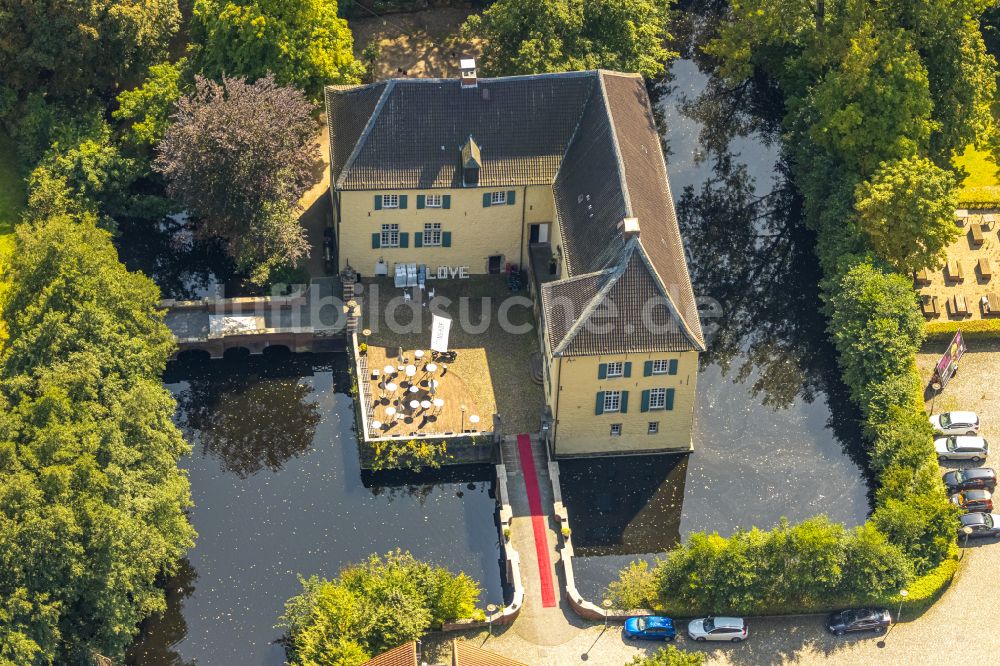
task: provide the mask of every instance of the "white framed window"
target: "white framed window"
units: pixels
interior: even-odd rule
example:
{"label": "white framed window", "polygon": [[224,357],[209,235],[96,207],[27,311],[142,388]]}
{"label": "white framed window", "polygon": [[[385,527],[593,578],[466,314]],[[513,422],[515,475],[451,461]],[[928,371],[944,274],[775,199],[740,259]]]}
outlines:
{"label": "white framed window", "polygon": [[507,191],[497,191],[491,193],[491,205],[502,205],[506,204],[507,200]]}
{"label": "white framed window", "polygon": [[622,362],[608,362],[607,365],[607,377],[622,377],[624,367]]}
{"label": "white framed window", "polygon": [[606,391],[604,395],[604,405],[603,412],[619,412],[621,408],[621,391]]}
{"label": "white framed window", "polygon": [[615,423],[611,424],[610,431],[610,436],[615,437],[620,436],[622,431],[622,423]]}
{"label": "white framed window", "polygon": [[655,388],[650,390],[649,397],[649,409],[665,409],[666,403],[666,388]]}
{"label": "white framed window", "polygon": [[647,434],[652,435],[658,434],[659,428],[659,421],[652,421],[648,423]]}
{"label": "white framed window", "polygon": [[422,246],[441,246],[442,242],[442,238],[441,223],[424,223],[423,239]]}
{"label": "white framed window", "polygon": [[382,195],[382,205],[383,209],[395,209],[399,208],[399,195]]}
{"label": "white framed window", "polygon": [[668,374],[669,365],[667,360],[654,360],[652,363],[652,374]]}
{"label": "white framed window", "polygon": [[441,208],[443,205],[443,199],[442,195],[438,194],[431,195],[426,195],[425,200],[425,206],[428,208]]}
{"label": "white framed window", "polygon": [[380,243],[381,247],[399,247],[399,242],[400,238],[399,233],[399,224],[381,224],[381,236]]}

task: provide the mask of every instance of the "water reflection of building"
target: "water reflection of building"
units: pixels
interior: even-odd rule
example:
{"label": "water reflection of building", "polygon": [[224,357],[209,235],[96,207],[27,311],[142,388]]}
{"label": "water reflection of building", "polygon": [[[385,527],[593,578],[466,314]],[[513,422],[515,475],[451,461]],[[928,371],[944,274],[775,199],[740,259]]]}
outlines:
{"label": "water reflection of building", "polygon": [[560,476],[563,501],[572,519],[574,551],[580,556],[628,555],[665,552],[679,542],[682,504],[684,496],[687,457],[675,455],[592,460],[573,460],[560,462]]}

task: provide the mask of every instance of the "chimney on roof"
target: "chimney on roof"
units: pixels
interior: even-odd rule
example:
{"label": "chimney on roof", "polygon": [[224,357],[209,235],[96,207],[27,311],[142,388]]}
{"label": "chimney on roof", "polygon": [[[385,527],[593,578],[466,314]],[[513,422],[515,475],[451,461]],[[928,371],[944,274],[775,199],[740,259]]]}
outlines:
{"label": "chimney on roof", "polygon": [[460,60],[460,69],[461,73],[460,78],[462,88],[477,88],[477,75],[476,62],[474,58],[464,58]]}
{"label": "chimney on roof", "polygon": [[618,228],[621,232],[625,241],[627,241],[633,237],[638,237],[640,234],[639,220],[635,217],[627,217],[618,223]]}

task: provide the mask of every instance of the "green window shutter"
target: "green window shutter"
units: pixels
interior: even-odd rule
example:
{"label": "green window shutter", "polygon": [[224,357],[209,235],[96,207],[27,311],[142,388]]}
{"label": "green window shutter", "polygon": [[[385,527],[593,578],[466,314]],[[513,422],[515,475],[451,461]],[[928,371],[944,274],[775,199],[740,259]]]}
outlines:
{"label": "green window shutter", "polygon": [[451,195],[443,195],[442,200],[442,209],[450,209],[451,201]]}
{"label": "green window shutter", "polygon": [[675,389],[670,388],[666,390],[665,401],[665,410],[672,410],[674,405]]}
{"label": "green window shutter", "polygon": [[632,364],[631,362],[625,362],[623,368],[623,377],[627,378],[631,376],[631,372]]}
{"label": "green window shutter", "polygon": [[628,397],[629,391],[621,391],[621,408],[620,410],[622,414],[627,413],[628,403]]}
{"label": "green window shutter", "polygon": [[604,392],[597,392],[595,414],[599,415],[603,414],[604,410]]}
{"label": "green window shutter", "polygon": [[491,205],[491,194],[488,192],[484,192],[483,195],[483,207],[490,207]]}
{"label": "green window shutter", "polygon": [[451,247],[452,243],[452,236],[451,232],[442,232],[442,247]]}
{"label": "green window shutter", "polygon": [[668,374],[672,375],[676,375],[678,371],[678,359],[670,359],[668,366]]}
{"label": "green window shutter", "polygon": [[607,376],[607,363],[600,363],[598,370],[598,379],[605,379]]}
{"label": "green window shutter", "polygon": [[382,208],[382,195],[375,195],[374,198],[374,209],[377,210],[381,210]]}
{"label": "green window shutter", "polygon": [[380,249],[380,238],[381,234],[377,232],[372,233],[372,249]]}
{"label": "green window shutter", "polygon": [[417,195],[416,200],[416,205],[417,209],[425,209],[425,195]]}
{"label": "green window shutter", "polygon": [[408,196],[406,195],[400,195],[399,198],[399,208],[402,209],[406,209],[407,207]]}
{"label": "green window shutter", "polygon": [[653,361],[647,360],[644,363],[643,377],[647,377],[652,375]]}
{"label": "green window shutter", "polygon": [[516,193],[513,189],[509,191],[507,191],[507,195],[506,200],[507,205],[515,205]]}
{"label": "green window shutter", "polygon": [[647,412],[649,409],[650,390],[643,390],[641,393],[641,412]]}
{"label": "green window shutter", "polygon": [[401,232],[399,235],[399,248],[409,248],[409,232]]}
{"label": "green window shutter", "polygon": [[423,245],[423,233],[417,231],[414,236],[414,248],[421,248]]}

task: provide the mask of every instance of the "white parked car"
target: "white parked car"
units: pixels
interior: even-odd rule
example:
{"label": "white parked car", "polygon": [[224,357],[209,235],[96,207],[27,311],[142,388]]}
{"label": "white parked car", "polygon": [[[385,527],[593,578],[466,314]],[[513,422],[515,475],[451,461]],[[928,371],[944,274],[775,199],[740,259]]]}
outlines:
{"label": "white parked car", "polygon": [[930,422],[936,433],[946,435],[976,435],[980,427],[980,420],[977,414],[973,412],[963,411],[953,411],[931,416]]}
{"label": "white parked car", "polygon": [[984,438],[976,436],[956,435],[957,436],[941,437],[935,439],[935,448],[939,460],[969,460],[978,463],[986,459],[988,452],[988,443]]}
{"label": "white parked car", "polygon": [[696,641],[727,641],[738,643],[746,639],[748,634],[746,623],[742,618],[730,617],[710,617],[692,620],[688,625],[688,636]]}

